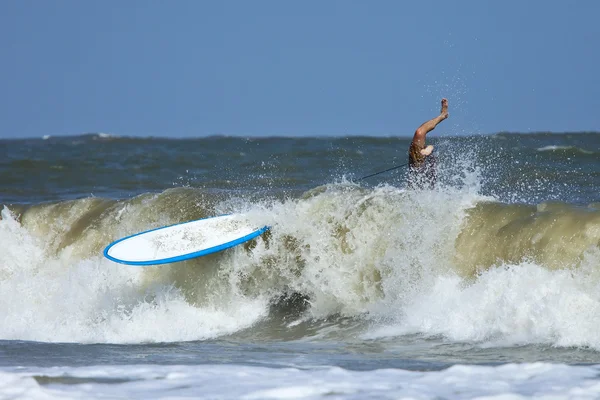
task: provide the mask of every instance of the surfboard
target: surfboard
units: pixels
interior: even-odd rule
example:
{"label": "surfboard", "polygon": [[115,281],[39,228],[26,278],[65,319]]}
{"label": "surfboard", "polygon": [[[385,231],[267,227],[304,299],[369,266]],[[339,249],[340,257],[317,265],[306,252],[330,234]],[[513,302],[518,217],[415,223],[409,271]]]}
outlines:
{"label": "surfboard", "polygon": [[110,260],[119,263],[137,266],[149,266],[183,261],[221,251],[246,242],[257,237],[269,229],[267,226],[257,227],[253,224],[242,214],[228,214],[175,224],[146,231],[122,238],[108,245],[104,251],[104,256]]}

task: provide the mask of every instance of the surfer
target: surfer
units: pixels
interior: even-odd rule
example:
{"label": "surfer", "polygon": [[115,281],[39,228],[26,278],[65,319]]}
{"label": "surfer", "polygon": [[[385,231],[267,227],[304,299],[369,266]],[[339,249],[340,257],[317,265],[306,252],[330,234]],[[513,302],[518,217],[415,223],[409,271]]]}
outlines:
{"label": "surfer", "polygon": [[448,117],[448,102],[446,98],[441,99],[441,108],[440,115],[422,124],[415,132],[413,139],[409,148],[409,178],[408,182],[410,187],[417,188],[427,187],[432,188],[436,180],[435,161],[435,156],[432,154],[433,148],[432,144],[427,146],[425,141],[427,133],[431,131],[442,121]]}

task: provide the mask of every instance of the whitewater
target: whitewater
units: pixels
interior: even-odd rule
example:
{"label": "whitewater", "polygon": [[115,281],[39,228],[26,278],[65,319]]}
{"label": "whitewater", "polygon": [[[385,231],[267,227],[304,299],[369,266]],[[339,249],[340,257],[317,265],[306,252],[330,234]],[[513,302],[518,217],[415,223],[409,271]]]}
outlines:
{"label": "whitewater", "polygon": [[[2,186],[0,232],[0,398],[465,398],[503,396],[507,398],[597,398],[599,393],[600,327],[600,208],[594,184],[600,175],[599,143],[595,135],[506,135],[483,138],[452,138],[438,141],[443,172],[434,190],[406,190],[402,173],[358,183],[349,171],[372,171],[373,156],[401,163],[398,155],[408,142],[392,138],[272,139],[254,140],[220,137],[186,141],[89,136],[3,143],[7,157],[0,168]],[[198,259],[156,267],[130,267],[114,263],[101,256],[105,245],[121,237],[160,226],[215,215],[244,212],[255,223],[271,226],[270,232],[244,245]],[[463,148],[467,142],[475,152],[464,155],[443,150]],[[157,155],[164,157],[160,170],[156,164]],[[25,159],[35,149],[37,160]]]}

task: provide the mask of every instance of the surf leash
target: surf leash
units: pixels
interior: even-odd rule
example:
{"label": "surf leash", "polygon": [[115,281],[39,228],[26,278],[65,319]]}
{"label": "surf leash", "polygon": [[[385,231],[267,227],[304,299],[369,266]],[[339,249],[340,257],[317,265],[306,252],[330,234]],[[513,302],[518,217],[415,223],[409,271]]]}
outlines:
{"label": "surf leash", "polygon": [[359,181],[387,172],[409,165],[409,163],[403,163],[405,164],[395,166],[382,171],[377,172],[366,176],[360,178],[356,180]]}

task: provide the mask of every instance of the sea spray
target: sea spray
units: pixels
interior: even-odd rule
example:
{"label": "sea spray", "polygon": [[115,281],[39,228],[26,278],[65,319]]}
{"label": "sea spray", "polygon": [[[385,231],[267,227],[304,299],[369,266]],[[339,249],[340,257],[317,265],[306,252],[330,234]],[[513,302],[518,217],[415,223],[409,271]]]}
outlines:
{"label": "sea spray", "polygon": [[[391,337],[417,333],[427,336],[441,336],[451,341],[483,343],[487,342],[502,346],[521,345],[534,343],[561,346],[588,346],[600,350],[600,343],[595,333],[600,322],[600,292],[598,288],[599,279],[595,271],[590,281],[590,270],[549,270],[525,261],[517,265],[502,265],[483,272],[474,281],[467,283],[457,275],[438,276],[433,286],[412,299],[411,304],[404,305],[402,312],[393,323],[379,325],[364,335],[364,339]],[[587,262],[591,262],[595,270],[600,256],[597,251]]]}
{"label": "sea spray", "polygon": [[[96,201],[85,199],[58,205],[36,206],[21,216],[22,234],[38,241],[27,251],[40,256],[25,267],[20,256],[7,260],[4,266],[24,271],[43,270],[42,274],[27,275],[16,285],[10,278],[2,282],[8,294],[28,287],[31,296],[19,297],[16,309],[5,318],[19,320],[19,311],[28,310],[34,317],[18,329],[11,329],[18,324],[7,324],[3,337],[71,341],[121,341],[156,340],[165,336],[151,331],[145,336],[126,331],[121,320],[145,326],[140,318],[154,308],[158,316],[166,308],[180,308],[181,301],[202,313],[209,309],[218,310],[239,321],[238,311],[246,304],[262,304],[255,312],[245,311],[243,315],[254,315],[254,319],[239,324],[238,329],[257,321],[268,311],[268,302],[287,294],[300,293],[306,296],[310,305],[307,312],[316,319],[338,314],[355,316],[364,314],[372,304],[386,297],[404,293],[406,289],[398,287],[386,294],[388,280],[397,273],[396,261],[407,258],[401,251],[404,245],[411,254],[419,254],[421,246],[413,234],[417,231],[434,246],[437,239],[435,235],[425,233],[424,225],[429,219],[422,210],[437,210],[422,203],[416,217],[413,194],[385,186],[367,190],[355,185],[333,185],[302,198],[273,203],[269,208],[259,204],[253,214],[272,226],[271,233],[253,245],[183,263],[154,268],[133,268],[112,263],[101,256],[101,248],[116,236],[170,220],[158,212],[152,221],[139,217],[148,210],[160,209],[160,203],[173,204],[180,194],[176,191],[123,203],[103,203],[107,208],[98,213]],[[67,246],[58,246],[71,231],[64,226],[68,221],[78,226],[84,221],[91,221],[88,229],[77,228],[78,234]],[[199,330],[194,337],[173,333],[172,340],[206,339],[206,333]],[[422,276],[424,268],[413,261],[406,275]],[[156,320],[154,326],[168,333],[174,325],[165,313],[164,327]],[[17,222],[9,218],[0,222],[3,231]],[[459,226],[447,211],[442,211],[451,226]],[[9,237],[6,243],[13,248],[23,247]],[[445,251],[451,250],[452,234],[445,241]],[[43,227],[44,220],[51,225],[62,222],[59,228]],[[91,210],[95,218],[85,218],[86,210]],[[419,225],[412,234],[406,234],[418,221]],[[45,307],[34,307],[37,302],[45,303]],[[215,329],[216,334],[232,331]],[[122,332],[110,336],[107,331]],[[31,224],[33,233],[27,233]]]}
{"label": "sea spray", "polygon": [[[202,189],[182,188],[116,202],[93,198],[30,207],[15,217],[5,208],[0,223],[0,238],[12,251],[1,254],[0,285],[3,294],[0,337],[7,339],[76,342],[137,343],[141,342],[199,340],[241,334],[256,339],[298,337],[307,321],[325,321],[310,335],[360,335],[364,338],[414,334],[477,342],[502,341],[599,347],[593,333],[594,313],[600,302],[596,286],[598,210],[559,203],[544,203],[537,206],[499,203],[478,194],[477,185],[441,185],[435,190],[408,191],[387,185],[368,187],[346,181],[318,187],[297,198],[250,200],[242,196],[217,194]],[[110,262],[100,255],[104,246],[119,237],[166,224],[239,210],[272,227],[269,233],[248,244],[196,260],[150,268],[129,267]],[[278,326],[276,318],[285,319],[286,323]],[[347,319],[355,321],[348,330]],[[467,173],[463,182],[473,177]]]}

